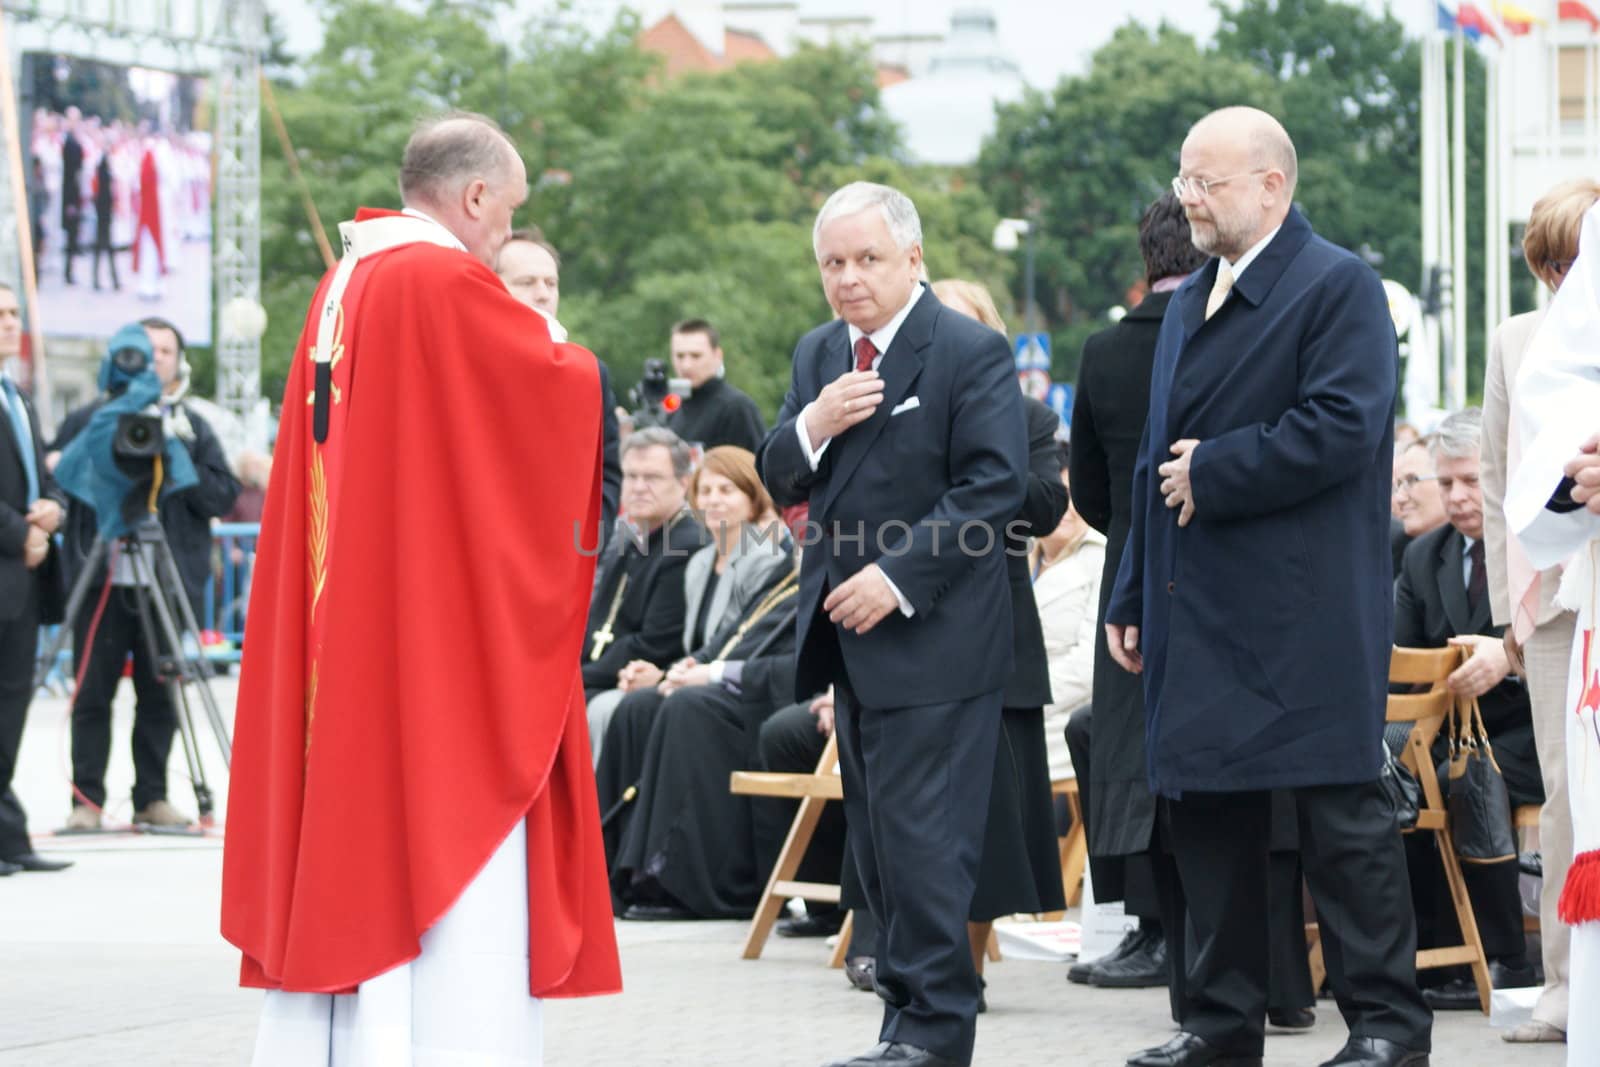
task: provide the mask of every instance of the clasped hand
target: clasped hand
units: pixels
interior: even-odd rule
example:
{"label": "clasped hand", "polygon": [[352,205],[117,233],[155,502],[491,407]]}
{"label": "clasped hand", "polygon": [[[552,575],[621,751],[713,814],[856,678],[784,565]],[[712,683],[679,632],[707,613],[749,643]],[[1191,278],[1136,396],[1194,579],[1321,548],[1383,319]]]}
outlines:
{"label": "clasped hand", "polygon": [[1595,433],[1581,447],[1579,453],[1565,465],[1564,474],[1575,481],[1570,497],[1575,503],[1582,504],[1593,514],[1600,514],[1600,433]]}
{"label": "clasped hand", "polygon": [[1449,639],[1450,646],[1470,648],[1472,654],[1466,662],[1449,675],[1446,685],[1457,695],[1468,698],[1477,698],[1490,691],[1511,673],[1511,665],[1502,639],[1481,635],[1465,635]]}
{"label": "clasped hand", "polygon": [[835,379],[822,389],[817,398],[805,409],[805,426],[814,450],[824,442],[871,417],[883,400],[884,382],[875,370],[848,372]]}

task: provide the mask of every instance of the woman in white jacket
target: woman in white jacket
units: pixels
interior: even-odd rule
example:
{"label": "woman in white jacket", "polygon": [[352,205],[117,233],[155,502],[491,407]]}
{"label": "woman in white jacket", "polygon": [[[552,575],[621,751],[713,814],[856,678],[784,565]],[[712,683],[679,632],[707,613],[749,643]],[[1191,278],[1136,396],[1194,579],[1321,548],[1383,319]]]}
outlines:
{"label": "woman in white jacket", "polygon": [[[1070,504],[1055,530],[1035,542],[1032,563],[1034,592],[1043,632],[1053,702],[1045,707],[1045,728],[1051,779],[1058,780],[1075,776],[1063,731],[1071,713],[1091,700],[1097,610],[1107,539],[1088,525]],[[1067,464],[1068,446],[1062,445],[1061,476],[1064,485],[1068,482]]]}

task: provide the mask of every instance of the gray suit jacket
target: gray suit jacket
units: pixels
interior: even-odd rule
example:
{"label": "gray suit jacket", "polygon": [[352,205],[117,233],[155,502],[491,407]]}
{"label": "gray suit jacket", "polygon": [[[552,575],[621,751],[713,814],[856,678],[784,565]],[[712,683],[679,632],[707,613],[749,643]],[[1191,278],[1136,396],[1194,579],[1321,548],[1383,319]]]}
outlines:
{"label": "gray suit jacket", "polygon": [[[1485,551],[1493,623],[1498,626],[1510,625],[1513,616],[1506,564],[1507,532],[1504,510],[1504,498],[1509,475],[1507,460],[1509,417],[1522,357],[1544,317],[1542,310],[1512,316],[1497,328],[1492,339],[1485,370],[1481,456],[1481,482],[1483,491]],[[1552,601],[1560,580],[1560,568],[1552,568],[1542,573],[1536,625],[1544,625],[1562,613]]]}
{"label": "gray suit jacket", "polygon": [[[752,605],[757,593],[764,588],[776,569],[792,566],[792,557],[787,549],[770,537],[755,537],[748,529],[731,554],[728,565],[714,590],[705,628],[700,637],[702,641],[742,617]],[[685,655],[692,655],[699,647],[692,643],[695,622],[699,616],[706,583],[715,561],[716,545],[712,543],[697,551],[688,561],[685,572],[685,616],[682,637]]]}

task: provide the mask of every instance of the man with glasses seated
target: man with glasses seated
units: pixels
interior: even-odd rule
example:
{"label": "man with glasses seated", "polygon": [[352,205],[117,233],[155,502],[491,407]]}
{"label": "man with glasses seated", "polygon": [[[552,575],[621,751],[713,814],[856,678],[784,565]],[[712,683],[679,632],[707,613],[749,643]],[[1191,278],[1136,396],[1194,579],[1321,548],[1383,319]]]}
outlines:
{"label": "man with glasses seated", "polygon": [[[1543,803],[1544,793],[1534,741],[1531,706],[1526,685],[1514,675],[1502,642],[1503,628],[1492,623],[1480,472],[1481,411],[1473,407],[1448,417],[1430,439],[1439,492],[1449,523],[1418,538],[1408,548],[1396,583],[1395,644],[1404,647],[1471,646],[1472,658],[1451,675],[1450,686],[1456,693],[1477,699],[1513,806]],[[1502,862],[1462,864],[1463,876],[1496,989],[1539,985],[1528,957],[1523,930],[1518,863],[1513,859]],[[1412,834],[1405,839],[1421,947],[1461,943],[1452,905],[1430,834]],[[1470,977],[1462,973],[1438,987],[1424,989],[1424,997],[1435,1010],[1477,1010],[1478,992]],[[1448,793],[1445,741],[1435,745],[1442,791]]]}

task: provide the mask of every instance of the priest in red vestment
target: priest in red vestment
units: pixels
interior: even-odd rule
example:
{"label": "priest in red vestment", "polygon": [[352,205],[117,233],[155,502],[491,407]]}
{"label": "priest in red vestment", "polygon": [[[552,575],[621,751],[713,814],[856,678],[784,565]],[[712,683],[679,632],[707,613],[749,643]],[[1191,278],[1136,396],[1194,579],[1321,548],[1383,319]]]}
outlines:
{"label": "priest in red vestment", "polygon": [[420,126],[406,147],[400,180],[404,213],[364,209],[342,228],[344,259],[319,285],[288,381],[259,545],[238,701],[224,856],[222,934],[243,952],[241,983],[270,991],[256,1051],[256,1064],[420,1064],[433,1054],[481,1056],[471,1062],[539,1063],[539,1000],[621,990],[578,664],[592,579],[600,497],[601,391],[594,357],[550,336],[558,327],[510,296],[490,266],[526,193],[526,172],[512,145],[489,119],[458,113]]}

